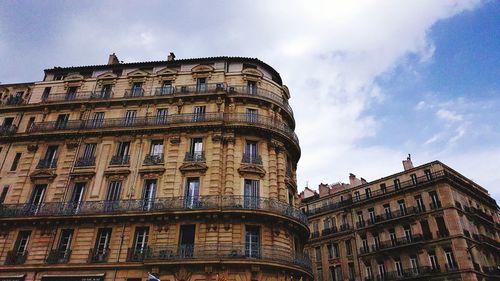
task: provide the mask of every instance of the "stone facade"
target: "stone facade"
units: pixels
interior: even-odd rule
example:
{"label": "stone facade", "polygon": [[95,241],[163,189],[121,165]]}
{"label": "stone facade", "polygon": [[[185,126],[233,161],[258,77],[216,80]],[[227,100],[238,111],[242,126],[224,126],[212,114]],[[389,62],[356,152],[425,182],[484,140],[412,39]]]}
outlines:
{"label": "stone facade", "polygon": [[83,280],[144,281],[150,272],[164,281],[225,280],[313,280],[310,261],[303,251],[309,232],[306,216],[299,210],[295,171],[301,153],[298,140],[294,132],[295,122],[288,100],[290,96],[279,75],[273,68],[257,59],[226,57],[175,60],[172,54],[167,61],[123,63],[113,54],[106,65],[46,69],[43,81],[21,84],[1,85],[0,129],[0,280]]}
{"label": "stone facade", "polygon": [[486,190],[439,161],[414,167],[409,157],[403,162],[405,171],[370,182],[351,174],[349,184],[320,185],[318,193],[308,189],[301,194],[303,211],[308,215],[311,233],[307,248],[312,259],[315,281],[362,280],[368,281],[389,280],[500,280],[500,236],[500,222],[499,209],[494,199],[489,196]]}

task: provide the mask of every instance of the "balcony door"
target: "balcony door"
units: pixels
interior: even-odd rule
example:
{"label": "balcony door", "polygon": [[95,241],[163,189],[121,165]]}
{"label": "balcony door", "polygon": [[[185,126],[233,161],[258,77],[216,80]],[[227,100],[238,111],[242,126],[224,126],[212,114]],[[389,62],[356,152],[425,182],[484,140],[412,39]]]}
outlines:
{"label": "balcony door", "polygon": [[46,184],[36,184],[34,188],[29,202],[30,210],[31,213],[36,214],[39,210],[43,201],[47,186]]}
{"label": "balcony door", "polygon": [[96,243],[94,252],[93,253],[92,260],[95,262],[103,262],[106,260],[107,256],[109,253],[109,246],[112,232],[112,228],[100,228],[98,231]]}
{"label": "balcony door", "polygon": [[192,140],[191,138],[190,151],[190,155],[192,159],[189,160],[193,161],[202,161],[203,159],[203,139],[201,138],[193,138]]}
{"label": "balcony door", "polygon": [[178,253],[180,257],[193,257],[194,248],[195,236],[195,225],[181,225],[179,243],[179,253]]}
{"label": "balcony door", "polygon": [[156,115],[156,124],[165,124],[167,123],[168,109],[158,109]]}
{"label": "balcony door", "polygon": [[105,204],[105,211],[110,212],[111,212],[118,208],[122,185],[122,181],[112,181],[109,183]]}
{"label": "balcony door", "polygon": [[248,81],[247,84],[247,93],[250,95],[256,95],[257,93],[257,86],[256,81]]}
{"label": "balcony door", "polygon": [[134,248],[134,260],[141,260],[143,259],[145,254],[146,254],[148,242],[149,234],[149,228],[147,227],[137,227],[136,230],[133,250]]}
{"label": "balcony door", "polygon": [[130,143],[131,142],[119,142],[117,149],[116,156],[123,157],[127,156],[129,155]]}
{"label": "balcony door", "polygon": [[138,82],[135,83],[134,82],[131,91],[131,96],[142,96],[143,94],[142,83]]}
{"label": "balcony door", "polygon": [[171,80],[167,80],[163,81],[161,89],[161,95],[169,95],[173,93],[172,82]]}
{"label": "balcony door", "polygon": [[105,84],[107,85],[103,85],[101,89],[100,96],[99,98],[109,98],[111,95],[112,88],[112,84]]}
{"label": "balcony door", "polygon": [[245,179],[244,182],[244,207],[247,208],[254,209],[259,207],[260,195],[259,181],[255,180]]}
{"label": "balcony door", "polygon": [[76,98],[78,87],[69,87],[67,91],[66,98],[66,100],[72,100]]}
{"label": "balcony door", "polygon": [[71,197],[69,206],[73,214],[79,213],[83,198],[86,184],[82,182],[77,182],[79,183],[75,183]]}
{"label": "balcony door", "polygon": [[87,159],[92,159],[95,157],[95,153],[97,144],[95,143],[86,143],[85,146],[82,158]]}
{"label": "balcony door", "polygon": [[252,123],[256,123],[258,120],[258,110],[256,109],[251,108],[247,108],[246,111],[246,121]]}
{"label": "balcony door", "polygon": [[197,92],[206,92],[207,90],[207,78],[198,78],[197,81]]}
{"label": "balcony door", "polygon": [[63,229],[61,232],[58,247],[57,249],[59,254],[57,258],[62,259],[66,258],[70,249],[73,235],[73,230],[71,229]]}
{"label": "balcony door", "polygon": [[257,158],[258,154],[258,149],[257,142],[255,141],[246,141],[245,152],[245,156],[248,161],[248,163],[254,163]]}
{"label": "balcony door", "polygon": [[57,161],[57,156],[58,146],[51,145],[50,147],[49,145],[45,154],[44,160],[46,165],[46,168],[50,168],[55,167],[55,165]]}
{"label": "balcony door", "polygon": [[91,124],[92,126],[92,128],[99,128],[103,126],[104,122],[105,113],[103,112],[95,112],[92,118]]}
{"label": "balcony door", "polygon": [[17,238],[14,248],[17,255],[23,255],[26,253],[27,249],[31,234],[31,231],[20,231]]}
{"label": "balcony door", "polygon": [[251,258],[260,258],[260,228],[256,226],[246,226],[245,237],[245,256]]}
{"label": "balcony door", "polygon": [[57,130],[61,130],[66,128],[67,123],[69,119],[69,114],[59,114],[57,118],[55,124],[55,129]]}
{"label": "balcony door", "polygon": [[125,125],[126,126],[130,126],[134,125],[136,119],[137,111],[135,110],[128,110],[125,115],[125,121],[124,119]]}
{"label": "balcony door", "polygon": [[153,209],[154,205],[155,198],[157,185],[157,180],[155,179],[150,179],[145,181],[142,196],[142,206],[143,210],[145,210],[149,211],[149,210]]}
{"label": "balcony door", "polygon": [[199,200],[199,188],[200,182],[199,178],[198,178],[192,177],[194,178],[189,178],[187,179],[185,196],[185,208],[196,208],[198,204]]}
{"label": "balcony door", "polygon": [[195,106],[194,109],[194,121],[197,122],[201,122],[205,120],[206,106]]}

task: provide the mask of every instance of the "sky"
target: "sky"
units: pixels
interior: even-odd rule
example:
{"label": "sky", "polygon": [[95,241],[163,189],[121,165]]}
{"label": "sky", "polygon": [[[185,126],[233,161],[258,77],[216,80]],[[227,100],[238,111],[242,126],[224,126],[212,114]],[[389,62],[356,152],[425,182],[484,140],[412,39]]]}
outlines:
{"label": "sky", "polygon": [[307,185],[314,189],[321,183],[348,182],[349,172],[370,181],[401,171],[401,162],[410,152],[414,165],[440,160],[486,188],[496,200],[500,198],[500,4],[493,0],[415,0],[303,1],[286,0],[216,1],[6,1],[0,1],[0,82],[4,84],[17,82],[38,81],[43,78],[43,69],[59,66],[106,64],[109,54],[114,52],[125,62],[164,60],[172,50],[178,58],[217,56],[257,57],[277,69],[290,91],[302,152],[298,167],[299,190]]}

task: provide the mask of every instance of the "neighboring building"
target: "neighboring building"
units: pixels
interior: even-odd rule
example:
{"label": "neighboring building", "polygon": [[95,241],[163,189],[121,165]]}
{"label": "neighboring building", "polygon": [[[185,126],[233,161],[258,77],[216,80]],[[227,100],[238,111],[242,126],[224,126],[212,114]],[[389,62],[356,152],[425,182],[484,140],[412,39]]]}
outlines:
{"label": "neighboring building", "polygon": [[107,65],[47,68],[43,81],[23,84],[0,85],[0,164],[0,280],[85,281],[131,281],[146,280],[149,271],[164,281],[225,280],[312,280],[311,264],[303,249],[309,235],[307,217],[299,210],[295,171],[300,152],[293,114],[288,102],[290,96],[277,71],[256,58],[222,57],[175,60],[172,53],[166,61],[122,63],[112,54]]}
{"label": "neighboring building", "polygon": [[319,194],[307,188],[307,193],[301,193],[303,211],[308,215],[311,232],[311,236],[307,246],[313,265],[315,280],[321,281],[358,280],[370,281],[383,280],[500,280],[500,222],[499,209],[494,199],[489,196],[486,190],[439,161],[414,167],[409,157],[403,163],[405,171],[370,182],[351,174],[349,184],[319,185]]}

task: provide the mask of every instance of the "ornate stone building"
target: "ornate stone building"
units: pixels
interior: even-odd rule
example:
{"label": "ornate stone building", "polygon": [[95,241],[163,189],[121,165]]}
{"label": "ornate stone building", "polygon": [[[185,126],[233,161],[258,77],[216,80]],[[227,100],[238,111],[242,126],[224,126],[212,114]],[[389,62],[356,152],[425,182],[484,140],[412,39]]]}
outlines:
{"label": "ornate stone building", "polygon": [[149,271],[164,281],[227,280],[312,280],[311,263],[302,250],[309,235],[307,218],[299,208],[295,172],[300,153],[293,114],[288,102],[290,95],[276,70],[258,59],[234,57],[221,57],[175,60],[172,53],[166,61],[123,63],[113,54],[106,65],[59,67],[45,70],[43,82],[0,85],[1,102],[0,115],[0,280],[145,281]]}
{"label": "ornate stone building", "polygon": [[370,182],[351,174],[349,184],[319,185],[319,194],[307,188],[301,195],[303,211],[307,214],[310,222],[311,236],[307,247],[313,262],[315,280],[320,281],[359,280],[370,281],[393,280],[472,280],[477,281],[500,280],[500,220],[499,209],[494,199],[489,196],[486,190],[444,164],[438,161],[414,167],[409,157],[403,163],[405,171]]}

